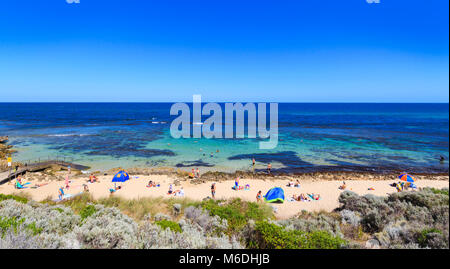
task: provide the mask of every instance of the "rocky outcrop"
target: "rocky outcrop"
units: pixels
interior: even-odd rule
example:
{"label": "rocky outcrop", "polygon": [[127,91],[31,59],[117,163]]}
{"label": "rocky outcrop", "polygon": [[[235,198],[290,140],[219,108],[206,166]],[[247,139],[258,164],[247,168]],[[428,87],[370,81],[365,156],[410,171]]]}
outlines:
{"label": "rocky outcrop", "polygon": [[[6,142],[8,140],[8,136],[0,136],[0,172],[4,171],[8,169],[7,162],[7,158],[17,151],[11,149],[14,147],[11,145],[7,145]],[[16,163],[13,163],[13,165],[16,165]]]}
{"label": "rocky outcrop", "polygon": [[9,139],[8,136],[0,136],[0,143],[6,143],[8,140]]}

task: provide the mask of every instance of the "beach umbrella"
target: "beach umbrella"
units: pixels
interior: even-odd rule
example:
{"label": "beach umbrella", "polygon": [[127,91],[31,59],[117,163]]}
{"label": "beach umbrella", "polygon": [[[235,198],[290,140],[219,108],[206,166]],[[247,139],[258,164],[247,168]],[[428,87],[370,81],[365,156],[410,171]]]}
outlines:
{"label": "beach umbrella", "polygon": [[410,182],[412,183],[416,181],[416,179],[412,176],[406,173],[402,174],[399,177],[399,179],[406,182]]}
{"label": "beach umbrella", "polygon": [[112,182],[124,182],[128,180],[129,180],[129,176],[128,173],[122,170],[120,171],[116,174],[112,180]]}

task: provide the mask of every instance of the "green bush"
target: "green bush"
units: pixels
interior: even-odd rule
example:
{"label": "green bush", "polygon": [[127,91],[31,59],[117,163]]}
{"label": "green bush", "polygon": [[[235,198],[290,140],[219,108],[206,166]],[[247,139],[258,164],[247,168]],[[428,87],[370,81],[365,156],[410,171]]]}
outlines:
{"label": "green bush", "polygon": [[433,188],[429,188],[431,192],[433,192],[435,194],[442,194],[448,196],[449,196],[449,189],[447,188],[439,189]]}
{"label": "green bush", "polygon": [[287,230],[281,226],[263,221],[256,223],[255,229],[257,236],[256,240],[251,240],[248,244],[248,248],[273,249],[338,249],[347,243],[346,241],[337,236],[334,236],[328,232],[324,231],[318,231],[306,232],[298,230]]}
{"label": "green bush", "polygon": [[[17,228],[21,225],[22,225],[25,220],[26,219],[17,219],[16,217],[10,218],[4,218],[0,217],[0,233],[2,237],[6,231],[11,228],[13,228],[14,232],[17,232]],[[39,234],[42,230],[41,228],[37,228],[35,223],[34,222],[30,224],[25,226],[26,229],[32,232],[33,236]]]}
{"label": "green bush", "polygon": [[420,231],[420,232],[418,236],[417,241],[422,248],[427,247],[429,239],[429,235],[434,233],[441,234],[442,236],[442,231],[439,230],[435,228],[430,228]]}
{"label": "green bush", "polygon": [[0,194],[0,202],[5,200],[12,199],[18,202],[20,202],[26,204],[28,201],[28,199],[23,197],[12,195],[8,195]]}
{"label": "green bush", "polygon": [[238,231],[245,226],[250,219],[257,221],[262,221],[267,219],[273,217],[271,210],[266,206],[262,205],[252,202],[247,202],[243,201],[239,198],[236,198],[225,204],[221,204],[225,201],[209,200],[202,202],[201,207],[209,212],[211,216],[217,216],[223,219],[227,220],[229,231],[229,233],[234,233]]}
{"label": "green bush", "polygon": [[83,220],[94,214],[96,211],[96,209],[94,205],[88,205],[84,207],[80,212],[80,216],[82,220]]}
{"label": "green bush", "polygon": [[157,221],[154,223],[158,225],[164,230],[168,228],[173,231],[176,232],[181,233],[182,231],[182,230],[178,223],[168,220],[163,220]]}

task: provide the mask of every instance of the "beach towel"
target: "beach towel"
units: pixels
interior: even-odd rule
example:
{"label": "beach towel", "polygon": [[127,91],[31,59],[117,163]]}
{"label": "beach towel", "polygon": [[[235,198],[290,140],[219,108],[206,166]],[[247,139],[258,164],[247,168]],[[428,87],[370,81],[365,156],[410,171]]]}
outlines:
{"label": "beach towel", "polygon": [[319,198],[320,199],[315,199],[313,195],[312,194],[308,194],[308,195],[312,200],[316,200],[316,201],[321,199]]}
{"label": "beach towel", "polygon": [[82,192],[80,192],[76,194],[64,194],[60,200],[60,198],[52,200],[55,202],[58,202],[65,201],[69,200],[82,194],[84,193]]}
{"label": "beach towel", "polygon": [[20,184],[17,180],[16,184],[16,188],[19,189],[23,189],[28,187],[24,187],[29,184],[30,184],[30,182],[26,182],[28,183]]}

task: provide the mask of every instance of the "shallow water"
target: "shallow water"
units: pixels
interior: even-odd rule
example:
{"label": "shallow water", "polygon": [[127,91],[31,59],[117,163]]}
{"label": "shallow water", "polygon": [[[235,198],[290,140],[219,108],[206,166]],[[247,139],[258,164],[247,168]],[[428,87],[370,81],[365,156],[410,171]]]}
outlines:
{"label": "shallow water", "polygon": [[268,162],[272,163],[274,169],[290,172],[316,171],[325,169],[344,170],[372,170],[381,171],[402,170],[414,172],[448,172],[448,163],[441,164],[438,159],[441,154],[448,159],[449,143],[449,104],[310,104],[279,103],[279,142],[277,148],[270,150],[258,149],[258,139],[197,139],[191,138],[175,139],[170,136],[169,127],[175,116],[168,115],[172,104],[166,103],[0,103],[0,135],[9,135],[9,142],[18,150],[13,159],[21,161],[40,158],[51,158],[56,155],[73,158],[74,162],[90,166],[97,171],[120,166],[124,167],[147,166],[168,166],[186,169],[193,166],[206,170],[233,171],[250,169],[252,156],[257,160],[257,169],[264,169]]}

